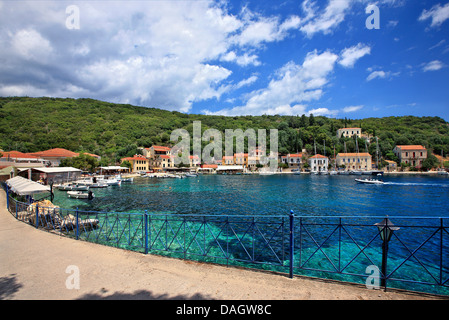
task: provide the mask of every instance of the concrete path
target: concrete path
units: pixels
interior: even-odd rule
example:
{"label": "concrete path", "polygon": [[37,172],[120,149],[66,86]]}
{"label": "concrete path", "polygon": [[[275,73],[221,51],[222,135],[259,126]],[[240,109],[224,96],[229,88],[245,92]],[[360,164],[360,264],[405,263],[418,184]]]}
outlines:
{"label": "concrete path", "polygon": [[436,299],[432,296],[370,290],[362,286],[302,278],[291,279],[283,275],[186,261],[138,253],[71,239],[48,233],[16,220],[6,209],[5,193],[0,190],[0,299],[58,299],[198,299],[255,300],[338,299],[381,300],[416,299]]}

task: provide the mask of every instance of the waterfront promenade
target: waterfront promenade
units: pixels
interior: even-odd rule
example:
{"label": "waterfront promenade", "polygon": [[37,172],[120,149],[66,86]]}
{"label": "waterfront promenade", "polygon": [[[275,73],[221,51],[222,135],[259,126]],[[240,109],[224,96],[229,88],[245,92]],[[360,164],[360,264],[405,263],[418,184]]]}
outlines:
{"label": "waterfront promenade", "polygon": [[[128,251],[63,237],[36,229],[32,226],[16,220],[6,209],[5,193],[0,189],[0,300],[45,299],[67,300],[76,299],[175,299],[266,300],[315,300],[319,299],[332,300],[395,300],[438,299],[429,295],[377,290],[369,290],[362,286],[296,277],[291,280],[285,275],[186,261]],[[74,266],[79,272],[79,289],[69,287],[73,286]]]}

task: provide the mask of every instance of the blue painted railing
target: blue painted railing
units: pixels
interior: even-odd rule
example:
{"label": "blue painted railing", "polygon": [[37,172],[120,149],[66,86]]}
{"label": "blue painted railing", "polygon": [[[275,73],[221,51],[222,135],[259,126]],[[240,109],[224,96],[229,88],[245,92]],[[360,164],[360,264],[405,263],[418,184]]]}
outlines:
{"label": "blue painted railing", "polygon": [[374,225],[386,217],[352,216],[342,217],[326,216],[295,216],[293,212],[279,216],[233,216],[178,214],[151,214],[146,211],[139,213],[96,212],[55,207],[43,207],[18,201],[9,196],[7,202],[9,212],[17,218],[38,228],[77,239],[142,252],[227,265],[234,265],[275,271],[291,275],[302,275],[365,284],[385,288],[396,288],[445,295],[449,295],[449,218],[405,217],[388,217],[400,230],[395,231],[387,245],[381,238],[381,230]]}

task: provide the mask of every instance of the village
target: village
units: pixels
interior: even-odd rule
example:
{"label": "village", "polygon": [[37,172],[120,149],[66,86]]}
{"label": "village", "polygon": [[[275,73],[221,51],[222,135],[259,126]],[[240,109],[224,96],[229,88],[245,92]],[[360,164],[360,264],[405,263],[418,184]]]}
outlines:
{"label": "village", "polygon": [[[378,173],[415,172],[420,170],[428,156],[428,150],[423,145],[396,145],[393,151],[399,160],[398,162],[374,157],[368,152],[341,152],[333,155],[311,154],[304,149],[300,152],[295,153],[281,154],[273,152],[266,153],[263,149],[257,148],[246,153],[235,153],[231,156],[224,156],[220,159],[213,159],[212,163],[203,163],[198,155],[189,155],[189,163],[175,164],[173,147],[154,145],[150,147],[139,147],[141,154],[122,158],[120,162],[113,165],[94,168],[96,174],[128,174],[136,176],[144,176],[150,174],[173,174],[177,173],[192,174],[263,174],[286,173],[301,174],[305,173],[320,174],[374,174]],[[80,153],[60,148],[55,148],[39,152],[25,153],[17,151],[1,151],[0,166],[0,180],[4,181],[18,174],[33,180],[47,183],[50,176],[53,181],[62,180],[72,181],[84,173],[80,168],[62,168],[60,162],[64,159],[78,157]],[[337,137],[362,137],[362,128],[343,128],[337,130]],[[83,154],[100,161],[102,156],[88,153]],[[448,174],[445,170],[439,169],[437,173]],[[269,164],[276,163],[275,170]],[[442,167],[443,158],[439,158]]]}

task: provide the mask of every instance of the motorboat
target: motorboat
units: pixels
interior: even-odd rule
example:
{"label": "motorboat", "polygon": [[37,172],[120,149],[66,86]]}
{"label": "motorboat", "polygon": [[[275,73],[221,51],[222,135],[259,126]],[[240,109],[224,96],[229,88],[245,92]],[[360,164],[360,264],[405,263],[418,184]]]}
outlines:
{"label": "motorboat", "polygon": [[380,180],[372,179],[355,179],[356,182],[366,184],[371,184],[380,185],[384,184],[384,182]]}
{"label": "motorboat", "polygon": [[89,190],[89,186],[85,185],[78,184],[74,184],[73,183],[71,191],[72,190],[73,191],[87,191]]}
{"label": "motorboat", "polygon": [[92,191],[87,192],[77,191],[67,191],[68,197],[78,199],[87,199],[92,200],[94,197],[94,193],[93,195]]}
{"label": "motorboat", "polygon": [[89,190],[89,186],[85,185],[73,184],[66,184],[58,187],[58,190],[65,191],[87,191]]}
{"label": "motorboat", "polygon": [[88,187],[93,188],[103,188],[108,187],[108,184],[103,182],[97,182],[92,184]]}
{"label": "motorboat", "polygon": [[58,190],[65,191],[71,191],[73,187],[71,184],[66,184],[58,186]]}
{"label": "motorboat", "polygon": [[197,177],[197,174],[193,173],[187,173],[186,172],[185,177]]}

